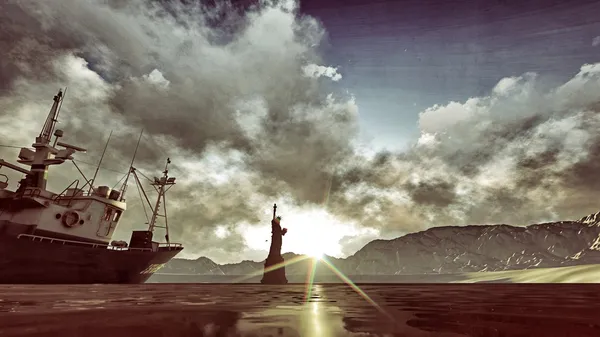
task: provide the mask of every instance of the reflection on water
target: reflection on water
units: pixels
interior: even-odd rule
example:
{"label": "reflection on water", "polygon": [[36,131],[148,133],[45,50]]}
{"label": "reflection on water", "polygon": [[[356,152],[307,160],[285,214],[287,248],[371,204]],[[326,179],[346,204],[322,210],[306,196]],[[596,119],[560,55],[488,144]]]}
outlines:
{"label": "reflection on water", "polygon": [[550,336],[600,336],[600,327],[597,317],[600,307],[600,285],[537,284],[485,284],[463,285],[438,284],[362,285],[363,295],[345,285],[313,285],[308,292],[304,285],[268,286],[264,285],[148,284],[144,285],[40,286],[0,286],[0,336],[129,336],[312,336],[317,337],[340,336]]}
{"label": "reflection on water", "polygon": [[250,334],[254,333],[258,335],[289,336],[359,336],[366,335],[362,333],[357,334],[347,331],[344,326],[343,317],[343,310],[336,305],[336,301],[328,299],[323,285],[315,285],[312,289],[312,297],[302,305],[280,305],[259,311],[251,312],[243,316],[238,325],[240,331],[245,331]]}

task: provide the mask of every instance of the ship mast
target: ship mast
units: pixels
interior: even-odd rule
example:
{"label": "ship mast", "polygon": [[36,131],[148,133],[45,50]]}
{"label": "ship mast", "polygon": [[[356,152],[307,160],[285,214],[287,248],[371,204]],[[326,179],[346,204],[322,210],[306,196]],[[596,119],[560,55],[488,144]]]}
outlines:
{"label": "ship mast", "polygon": [[128,181],[131,174],[135,170],[133,166],[137,153],[139,146],[143,133],[143,129],[142,129],[133,155],[132,160],[130,164],[129,170],[125,180],[122,186],[121,185],[120,193],[121,195],[120,200],[122,203],[125,199],[125,194],[127,190]]}
{"label": "ship mast", "polygon": [[[165,238],[168,244],[170,243],[169,239],[168,222],[166,206],[166,193],[175,183],[176,177],[168,177],[168,166],[171,162],[169,158],[168,158],[161,178],[155,177],[154,178],[150,185],[154,187],[158,194],[154,207],[151,206],[147,195],[143,188],[141,188],[141,183],[134,167],[130,168],[132,173],[145,198],[153,212],[149,223],[148,231],[153,232],[155,228],[164,228],[166,233]],[[165,217],[165,224],[163,227],[156,224],[158,217]],[[162,202],[163,213],[161,215],[159,210],[161,205]]]}
{"label": "ship mast", "polygon": [[44,189],[46,190],[48,166],[51,165],[48,160],[53,149],[49,146],[54,129],[56,124],[59,111],[62,104],[63,93],[61,89],[53,99],[53,104],[42,129],[39,135],[32,146],[35,148],[35,153],[31,164],[31,175],[29,183],[29,186]]}
{"label": "ship mast", "polygon": [[56,124],[58,120],[58,115],[60,111],[60,107],[62,106],[62,102],[63,94],[62,90],[59,90],[58,94],[54,96],[53,100],[54,102],[48,115],[44,125],[39,135],[36,139],[36,143],[43,144],[49,144]]}
{"label": "ship mast", "polygon": [[[48,166],[53,165],[62,164],[66,160],[74,159],[70,156],[77,151],[83,152],[87,151],[82,148],[64,143],[58,142],[58,138],[63,137],[63,133],[60,129],[55,132],[55,128],[64,96],[63,91],[59,90],[58,94],[54,96],[53,103],[44,125],[39,135],[32,146],[35,150],[34,152],[27,148],[22,148],[20,153],[18,162],[30,166],[32,170],[26,170],[18,166],[0,160],[0,166],[5,166],[15,170],[27,174],[20,187],[28,188],[46,189],[47,182]],[[52,135],[56,136],[55,144],[50,144]],[[64,147],[64,150],[60,150],[55,147],[56,145]],[[54,154],[54,158],[50,157]]]}

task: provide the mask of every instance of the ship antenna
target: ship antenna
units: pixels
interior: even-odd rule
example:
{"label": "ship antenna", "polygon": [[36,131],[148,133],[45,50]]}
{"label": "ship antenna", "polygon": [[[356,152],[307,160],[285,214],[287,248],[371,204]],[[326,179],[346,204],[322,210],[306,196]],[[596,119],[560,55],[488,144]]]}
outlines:
{"label": "ship antenna", "polygon": [[90,194],[91,191],[99,170],[109,143],[110,139],[112,135],[113,131],[111,129],[111,131],[108,138],[106,143],[101,157],[97,167],[95,171],[95,173],[90,183],[90,186],[88,190],[88,194]]}
{"label": "ship antenna", "polygon": [[[58,107],[55,118],[55,123],[53,127],[58,123],[58,117],[60,113],[64,99],[66,96],[67,91],[68,87],[65,87],[64,91],[63,92],[62,98]],[[51,130],[53,131],[55,130]]]}
{"label": "ship antenna", "polygon": [[54,130],[55,125],[58,120],[58,116],[63,103],[63,99],[66,93],[66,87],[64,92],[60,89],[58,93],[54,98],[54,103],[48,115],[45,123],[40,133],[39,138],[49,143]]}
{"label": "ship antenna", "polygon": [[130,176],[133,169],[133,166],[139,146],[143,133],[143,129],[142,129],[135,149],[134,152],[130,165],[128,173],[124,182],[121,188],[121,196],[120,201],[124,201],[125,199],[125,195],[127,188],[128,180]]}

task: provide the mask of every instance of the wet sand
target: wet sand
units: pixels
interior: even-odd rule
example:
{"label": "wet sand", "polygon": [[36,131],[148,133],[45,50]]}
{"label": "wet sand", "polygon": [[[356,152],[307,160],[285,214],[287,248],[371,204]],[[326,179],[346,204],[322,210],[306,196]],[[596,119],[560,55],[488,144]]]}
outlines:
{"label": "wet sand", "polygon": [[142,285],[44,286],[0,286],[0,336],[83,336],[87,337],[144,336],[405,336],[546,336],[550,337],[569,336],[577,337],[600,336],[600,285],[592,284],[393,284],[359,285],[373,303],[345,284],[313,284],[310,296],[306,299],[306,287],[302,285],[271,286],[244,284],[146,284]]}

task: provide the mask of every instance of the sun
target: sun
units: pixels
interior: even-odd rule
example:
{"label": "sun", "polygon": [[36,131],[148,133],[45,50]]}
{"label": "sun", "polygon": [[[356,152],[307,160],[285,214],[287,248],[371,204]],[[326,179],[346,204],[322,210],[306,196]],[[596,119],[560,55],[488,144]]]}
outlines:
{"label": "sun", "polygon": [[[313,261],[324,261],[330,257],[337,258],[344,256],[342,244],[345,239],[365,235],[373,236],[379,233],[359,229],[356,224],[341,221],[332,215],[324,208],[285,207],[285,212],[281,212],[282,218],[280,225],[288,230],[282,240],[282,254],[289,253],[297,254]],[[270,223],[266,221],[260,226],[255,226],[248,224],[238,226],[238,230],[244,237],[249,249],[259,251],[263,254],[267,254],[272,240]],[[264,218],[269,220],[272,215],[272,210],[266,208]],[[256,258],[265,258],[261,256]]]}
{"label": "sun", "polygon": [[305,254],[316,260],[320,260],[323,258],[324,254],[324,252],[318,247],[310,247]]}

